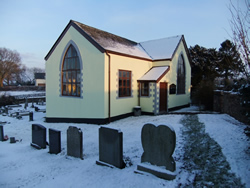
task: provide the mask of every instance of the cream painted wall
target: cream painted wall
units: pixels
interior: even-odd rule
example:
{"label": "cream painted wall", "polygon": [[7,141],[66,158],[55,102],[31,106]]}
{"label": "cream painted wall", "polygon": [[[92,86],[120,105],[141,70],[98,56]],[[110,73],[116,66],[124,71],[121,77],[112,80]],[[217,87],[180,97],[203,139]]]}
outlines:
{"label": "cream painted wall", "polygon": [[[162,82],[168,82],[168,108],[171,108],[180,106],[185,105],[190,103],[191,82],[191,67],[186,53],[185,52],[185,48],[183,44],[183,42],[181,42],[172,60],[172,62],[168,61],[158,61],[153,63],[154,66],[159,66],[170,65],[170,71],[159,81]],[[180,54],[183,54],[184,59],[185,63],[186,73],[186,94],[183,94],[169,95],[169,86],[174,83],[176,86],[177,82],[177,69],[178,59]],[[159,94],[159,82],[157,85],[157,90]]]}
{"label": "cream painted wall", "polygon": [[140,102],[141,110],[144,112],[154,113],[154,109],[155,101],[154,103],[155,93],[156,83],[152,82],[150,82],[149,85],[149,96],[140,96]]}
{"label": "cream painted wall", "polygon": [[[137,80],[147,72],[152,66],[152,62],[150,61],[143,60],[129,57],[122,56],[110,53],[111,59],[111,117],[133,112],[133,107],[138,105],[138,89]],[[118,84],[119,78],[119,70],[124,70],[131,71],[132,73],[132,96],[130,97],[119,97],[118,94],[119,82]],[[106,77],[108,76],[107,74]]]}
{"label": "cream painted wall", "polygon": [[[137,80],[141,77],[153,66],[170,66],[170,71],[162,78],[160,82],[168,82],[168,86],[173,83],[176,84],[177,78],[176,71],[179,54],[186,51],[185,50],[183,43],[180,44],[172,61],[158,61],[154,62],[128,57],[122,56],[115,54],[109,53],[110,57],[105,53],[102,53],[87,40],[77,31],[72,27],[70,27],[47,61],[46,64],[46,79],[49,80],[46,85],[46,109],[47,118],[54,118],[108,118],[108,112],[109,106],[108,95],[109,89],[108,85],[109,81],[109,59],[111,70],[110,75],[111,99],[110,103],[111,107],[111,117],[113,117],[133,112],[133,107],[139,105],[138,92],[138,84]],[[60,64],[65,48],[70,41],[74,42],[78,48],[82,62],[83,69],[82,72],[82,93],[81,97],[71,97],[61,96],[60,85]],[[186,94],[182,95],[168,95],[168,108],[184,105],[190,103],[191,69],[186,54],[183,53],[185,64],[186,62]],[[150,97],[140,97],[140,104],[143,111],[157,114],[159,111],[159,83],[150,83]],[[127,70],[132,72],[132,97],[118,97],[119,79],[119,70]]]}
{"label": "cream painted wall", "polygon": [[44,79],[36,79],[35,82],[35,86],[38,86],[40,84],[44,84],[45,85],[46,84],[46,80]]}
{"label": "cream painted wall", "polygon": [[[46,85],[46,111],[47,117],[66,118],[106,118],[105,109],[104,80],[104,54],[97,49],[88,41],[77,31],[72,27],[70,27],[47,61],[46,64],[46,79],[50,81]],[[71,40],[76,44],[80,52],[80,55],[82,59],[83,68],[82,75],[82,97],[72,97],[60,96],[61,91],[60,90],[60,61],[66,46]]]}

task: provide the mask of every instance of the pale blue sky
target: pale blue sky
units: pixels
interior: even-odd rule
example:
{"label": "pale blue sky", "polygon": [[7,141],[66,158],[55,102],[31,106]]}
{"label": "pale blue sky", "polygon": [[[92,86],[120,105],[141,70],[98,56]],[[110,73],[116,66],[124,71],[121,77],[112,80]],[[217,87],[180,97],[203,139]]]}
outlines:
{"label": "pale blue sky", "polygon": [[230,30],[229,20],[231,16],[228,8],[229,0],[125,0],[123,1],[117,0],[23,0],[0,0],[0,47],[4,47],[20,52],[22,59],[22,63],[29,67],[45,67],[45,62],[44,58],[65,27],[71,19],[138,42],[184,34],[188,47],[198,44],[207,48],[218,48],[223,41],[229,38]]}

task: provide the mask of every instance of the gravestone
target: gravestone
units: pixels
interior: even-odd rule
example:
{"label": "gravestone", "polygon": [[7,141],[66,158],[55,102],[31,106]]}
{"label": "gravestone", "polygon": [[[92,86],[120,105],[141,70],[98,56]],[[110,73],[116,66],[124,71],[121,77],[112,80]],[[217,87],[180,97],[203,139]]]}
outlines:
{"label": "gravestone", "polygon": [[[176,165],[172,155],[174,151],[176,143],[176,135],[174,130],[171,126],[163,125],[156,126],[152,124],[145,124],[142,129],[141,135],[141,139],[144,152],[141,158],[141,163],[137,167],[137,171],[134,171],[139,173],[144,172],[150,173],[156,176],[164,179],[171,180],[176,177]],[[164,169],[160,168],[164,166]]]}
{"label": "gravestone", "polygon": [[15,137],[10,137],[10,143],[16,143]]}
{"label": "gravestone", "polygon": [[96,161],[97,164],[102,165],[110,166],[110,167],[114,166],[118,168],[124,168],[125,166],[125,164],[123,160],[123,134],[120,130],[104,127],[100,127],[99,130],[99,161]]}
{"label": "gravestone", "polygon": [[4,133],[3,126],[0,126],[0,141],[4,141]]}
{"label": "gravestone", "polygon": [[45,149],[46,147],[46,128],[43,126],[39,124],[32,124],[32,141],[31,146],[32,146],[38,149]]}
{"label": "gravestone", "polygon": [[8,107],[6,105],[5,109],[5,113],[8,114]]}
{"label": "gravestone", "polygon": [[29,121],[33,121],[33,112],[29,112]]}
{"label": "gravestone", "polygon": [[28,105],[28,98],[26,96],[25,101],[25,103],[24,108],[27,109]]}
{"label": "gravestone", "polygon": [[53,154],[57,154],[61,152],[61,131],[60,131],[53,129],[49,129],[49,153]]}
{"label": "gravestone", "polygon": [[83,159],[83,135],[81,129],[76,127],[70,126],[69,127],[67,130],[67,155]]}

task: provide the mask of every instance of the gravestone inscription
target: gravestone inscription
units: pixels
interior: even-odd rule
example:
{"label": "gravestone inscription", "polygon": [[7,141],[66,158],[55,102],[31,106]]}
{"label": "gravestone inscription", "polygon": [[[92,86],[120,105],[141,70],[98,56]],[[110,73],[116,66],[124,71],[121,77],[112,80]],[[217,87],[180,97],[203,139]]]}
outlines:
{"label": "gravestone inscription", "polygon": [[[176,143],[176,135],[174,130],[171,126],[163,125],[156,126],[152,124],[145,124],[142,129],[141,135],[141,139],[144,152],[141,158],[141,163],[137,167],[138,172],[142,171],[147,172],[164,179],[171,180],[176,177],[175,169],[176,171],[176,165],[172,155],[174,151]],[[165,170],[164,171],[161,167],[164,166]],[[157,171],[157,165],[159,168]]]}
{"label": "gravestone inscription", "polygon": [[50,128],[49,131],[49,153],[53,154],[57,154],[61,152],[61,131],[60,131],[53,129]]}
{"label": "gravestone inscription", "polygon": [[39,124],[32,124],[32,141],[31,146],[32,146],[38,149],[45,149],[46,147],[46,128],[43,126]]}
{"label": "gravestone inscription", "polygon": [[96,161],[97,164],[102,165],[110,166],[110,167],[114,166],[118,168],[124,168],[125,166],[125,164],[123,160],[123,134],[120,130],[104,127],[100,127],[102,128],[99,128],[99,161]]}
{"label": "gravestone inscription", "polygon": [[69,128],[67,130],[67,155],[83,159],[83,134],[80,128],[78,128],[73,126],[69,126]]}

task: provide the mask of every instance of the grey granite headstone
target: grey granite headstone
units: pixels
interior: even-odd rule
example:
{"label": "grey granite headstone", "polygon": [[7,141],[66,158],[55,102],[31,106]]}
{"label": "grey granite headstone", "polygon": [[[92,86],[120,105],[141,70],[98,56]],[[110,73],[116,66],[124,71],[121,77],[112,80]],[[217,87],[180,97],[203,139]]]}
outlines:
{"label": "grey granite headstone", "polygon": [[70,126],[69,127],[67,130],[67,155],[83,159],[83,135],[81,129],[76,127]]}
{"label": "grey granite headstone", "polygon": [[123,133],[116,129],[115,129],[103,127],[99,128],[99,161],[96,161],[97,164],[102,165],[110,166],[110,165],[114,166],[118,168],[124,168],[125,166],[125,164],[123,160]]}
{"label": "grey granite headstone", "polygon": [[4,141],[4,133],[3,126],[0,126],[0,141]]}
{"label": "grey granite headstone", "polygon": [[43,126],[39,124],[32,124],[32,141],[31,146],[32,146],[38,149],[45,149],[46,147],[46,128]]}
{"label": "grey granite headstone", "polygon": [[[176,171],[176,165],[172,155],[174,151],[176,143],[176,135],[174,129],[169,126],[165,125],[160,125],[156,127],[155,125],[151,124],[145,124],[142,129],[141,135],[141,139],[144,152],[141,158],[141,164],[137,165],[137,170],[146,172],[151,173],[159,177],[164,179],[171,180],[176,177],[175,169]],[[159,168],[164,166],[165,170],[161,168]],[[156,168],[158,165],[159,169]]]}
{"label": "grey granite headstone", "polygon": [[49,129],[49,153],[53,154],[57,154],[61,152],[61,131],[60,131],[53,129]]}

